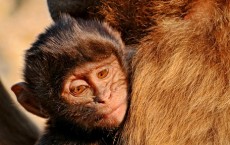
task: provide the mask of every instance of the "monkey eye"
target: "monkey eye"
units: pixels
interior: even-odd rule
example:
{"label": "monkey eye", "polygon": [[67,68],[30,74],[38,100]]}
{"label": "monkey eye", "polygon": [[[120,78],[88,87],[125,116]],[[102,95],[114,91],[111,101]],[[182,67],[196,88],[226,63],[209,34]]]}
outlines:
{"label": "monkey eye", "polygon": [[103,69],[103,70],[97,73],[97,77],[100,79],[102,79],[106,77],[108,75],[109,71],[108,69]]}
{"label": "monkey eye", "polygon": [[84,91],[89,87],[84,85],[80,85],[78,86],[74,86],[70,88],[71,95],[72,93],[74,96],[78,96],[84,92]]}

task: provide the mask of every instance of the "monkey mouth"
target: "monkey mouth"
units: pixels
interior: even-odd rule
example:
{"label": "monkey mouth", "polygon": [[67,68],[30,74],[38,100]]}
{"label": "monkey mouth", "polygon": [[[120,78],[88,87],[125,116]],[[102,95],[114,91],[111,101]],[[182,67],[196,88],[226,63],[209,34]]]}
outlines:
{"label": "monkey mouth", "polygon": [[125,104],[126,103],[121,103],[121,104],[116,107],[115,106],[112,110],[111,108],[111,111],[108,112],[103,114],[102,116],[104,119],[108,119],[117,115],[118,115],[120,114],[116,114],[122,111],[124,111],[125,113],[126,110],[125,108],[125,112],[124,110],[122,110]]}
{"label": "monkey mouth", "polygon": [[118,127],[120,125],[124,118],[126,111],[127,106],[125,105],[127,104],[123,103],[121,104],[116,107],[112,109],[112,108],[108,111],[101,113],[98,117],[97,115],[97,120],[94,120],[97,122],[95,122],[96,124],[94,125],[101,127],[101,126],[107,128],[111,128]]}

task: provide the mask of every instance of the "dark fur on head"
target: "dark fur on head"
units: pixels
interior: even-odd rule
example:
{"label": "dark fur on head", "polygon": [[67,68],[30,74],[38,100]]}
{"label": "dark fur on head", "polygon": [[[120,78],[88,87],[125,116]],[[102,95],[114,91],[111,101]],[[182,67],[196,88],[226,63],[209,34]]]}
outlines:
{"label": "dark fur on head", "polygon": [[[44,33],[40,35],[38,39],[26,53],[25,67],[24,72],[24,76],[25,80],[32,91],[42,102],[41,103],[45,110],[50,111],[47,113],[52,114],[52,118],[61,117],[58,115],[65,115],[67,105],[63,103],[60,96],[63,81],[68,72],[77,66],[83,65],[87,62],[94,62],[102,60],[109,57],[113,54],[117,56],[118,60],[123,67],[123,54],[124,46],[120,37],[119,33],[111,29],[106,23],[102,23],[97,21],[85,21],[80,19],[76,20],[69,16],[65,15],[59,21],[54,24]],[[48,104],[53,104],[52,106]]]}

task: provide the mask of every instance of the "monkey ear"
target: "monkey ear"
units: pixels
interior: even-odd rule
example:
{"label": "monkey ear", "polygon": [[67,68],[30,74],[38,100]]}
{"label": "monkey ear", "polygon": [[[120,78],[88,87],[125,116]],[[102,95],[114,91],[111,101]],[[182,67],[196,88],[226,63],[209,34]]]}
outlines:
{"label": "monkey ear", "polygon": [[48,114],[47,113],[42,107],[40,102],[39,102],[34,94],[32,94],[31,90],[30,90],[25,82],[21,82],[12,86],[11,89],[15,94],[19,103],[28,111],[40,117],[44,118],[48,118]]}

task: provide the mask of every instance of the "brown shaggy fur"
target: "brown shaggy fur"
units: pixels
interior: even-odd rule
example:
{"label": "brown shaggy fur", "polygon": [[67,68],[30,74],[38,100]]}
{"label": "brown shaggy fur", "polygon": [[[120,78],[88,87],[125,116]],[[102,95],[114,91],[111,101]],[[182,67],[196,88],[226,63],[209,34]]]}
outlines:
{"label": "brown shaggy fur", "polygon": [[[188,8],[189,9],[190,5],[188,5],[191,0],[163,0],[165,1],[159,0],[99,0],[103,4],[100,6],[98,6],[98,12],[96,15],[98,17],[103,17],[109,24],[117,29],[122,32],[122,37],[126,44],[130,44],[139,43],[141,38],[142,38],[148,34],[150,28],[157,23],[158,20],[167,17],[172,17],[183,18],[187,13]],[[92,17],[95,17],[95,14],[96,13],[91,13]]]}
{"label": "brown shaggy fur", "polygon": [[230,144],[230,88],[229,84],[230,78],[230,2],[227,0],[201,0],[197,1],[187,0],[133,0],[129,1],[121,0],[110,0],[104,2],[100,9],[100,15],[104,15],[106,21],[121,31],[126,44],[138,44],[138,51],[134,59],[133,64],[134,75],[133,76],[133,87],[130,110],[121,140],[124,144],[131,145],[185,145],[196,144],[207,145],[212,144],[225,145]]}

